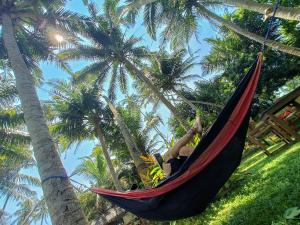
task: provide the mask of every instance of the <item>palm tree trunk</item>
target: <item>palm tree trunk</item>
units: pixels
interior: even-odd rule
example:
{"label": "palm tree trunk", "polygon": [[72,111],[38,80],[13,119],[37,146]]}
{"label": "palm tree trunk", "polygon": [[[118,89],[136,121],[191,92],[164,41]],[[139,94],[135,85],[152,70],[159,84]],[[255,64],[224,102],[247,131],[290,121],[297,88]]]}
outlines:
{"label": "palm tree trunk", "polygon": [[157,126],[154,126],[154,129],[157,133],[163,140],[166,146],[167,144],[168,146],[168,142],[166,138],[158,128]]}
{"label": "palm tree trunk", "polygon": [[[2,12],[2,28],[4,44],[15,76],[17,89],[23,110],[26,123],[32,142],[34,154],[39,172],[42,183],[43,192],[46,200],[52,222],[55,225],[69,225],[78,224],[86,225],[87,221],[80,206],[59,156],[49,132],[35,88],[33,78],[25,62],[16,42],[12,20],[8,14]],[[54,176],[58,178],[50,178]]]}
{"label": "palm tree trunk", "polygon": [[[267,4],[263,3],[259,3],[251,0],[216,0],[218,1],[212,0],[208,0],[204,1],[210,3],[210,1],[215,3],[218,2],[235,6],[236,7],[243,8],[263,14],[267,11],[271,14],[273,13],[274,5]],[[280,6],[279,7],[276,12],[275,16],[278,18],[282,18],[283,19],[300,21],[300,8],[296,8]]]}
{"label": "palm tree trunk", "polygon": [[153,92],[163,103],[171,112],[174,116],[180,123],[186,131],[188,131],[190,127],[186,120],[182,118],[182,117],[177,110],[172,104],[172,103],[163,96],[157,88],[144,74],[144,73],[137,68],[130,62],[126,59],[122,59],[125,63],[130,69],[130,70],[135,72],[136,76],[144,82],[146,83],[146,84]]}
{"label": "palm tree trunk", "polygon": [[[156,132],[163,140],[166,146],[167,144],[168,146],[168,142],[166,138],[155,124],[153,127],[153,128]],[[146,116],[141,110],[141,114],[142,114],[145,119],[146,117]]]}
{"label": "palm tree trunk", "polygon": [[[207,17],[212,19],[241,35],[247,38],[262,44],[264,43],[264,37],[258,35],[251,32],[247,31],[240,27],[230,22],[208,10],[197,2],[195,7],[200,11],[202,15],[206,15]],[[293,55],[300,57],[300,48],[298,48],[282,44],[276,41],[272,40],[266,40],[266,45],[274,49]],[[300,15],[299,13],[300,9],[296,8],[288,8],[280,7],[277,12],[275,16],[285,14],[286,17],[288,13],[293,19],[300,20]],[[144,5],[152,3],[158,0],[138,0],[128,6],[124,8],[121,14],[122,15],[131,10],[137,9]],[[246,7],[247,3],[251,3],[252,1],[226,0],[219,0],[219,2],[229,3],[233,4],[233,2],[237,4],[238,3]],[[255,4],[261,4],[260,2]],[[258,10],[258,7],[255,8]],[[251,9],[252,8],[246,8]],[[210,1],[212,0],[207,0]]]}
{"label": "palm tree trunk", "polygon": [[196,105],[195,105],[182,94],[177,90],[174,88],[173,89],[174,93],[181,98],[184,102],[190,106],[192,110],[196,111],[197,109]]}
{"label": "palm tree trunk", "polygon": [[148,168],[146,164],[141,158],[140,156],[142,155],[138,148],[133,136],[131,135],[129,130],[119,113],[115,107],[107,97],[104,97],[106,100],[110,109],[113,114],[116,121],[119,127],[124,138],[131,157],[132,158],[137,169],[139,175],[144,184],[148,183],[145,179],[145,176],[147,168]]}
{"label": "palm tree trunk", "polygon": [[43,204],[43,199],[41,199],[41,200],[37,202],[33,208],[33,209],[30,210],[30,211],[22,221],[20,225],[23,225],[30,224],[28,220],[29,220],[31,216],[39,206],[41,204]]}
{"label": "palm tree trunk", "polygon": [[118,179],[118,177],[116,173],[110,157],[106,143],[105,139],[104,134],[101,127],[100,128],[99,122],[95,121],[95,124],[94,124],[96,131],[98,137],[102,147],[103,153],[107,163],[109,169],[113,179],[114,186],[115,186],[117,190],[122,190],[121,184],[120,183]]}
{"label": "palm tree trunk", "polygon": [[[215,103],[202,101],[192,100],[188,100],[192,103],[194,103],[202,105],[210,106],[216,108],[222,109],[223,107],[224,106]],[[182,101],[180,100],[174,100],[177,101]]]}
{"label": "palm tree trunk", "polygon": [[[203,2],[207,3],[211,3],[209,2],[215,3],[219,2],[220,3],[232,5],[236,7],[243,8],[263,14],[265,14],[266,10],[271,10],[270,13],[272,13],[273,8],[274,10],[274,5],[267,4],[263,3],[259,3],[254,1],[248,0],[206,0]],[[300,21],[300,8],[285,7],[281,6],[277,9],[275,16],[276,17],[289,20],[293,20]],[[122,16],[129,11],[134,10],[140,9],[143,5],[150,4],[157,1],[158,0],[137,0],[127,6],[122,10],[121,15]]]}
{"label": "palm tree trunk", "polygon": [[[214,20],[223,25],[229,29],[234,31],[239,34],[249,39],[257,42],[262,44],[265,42],[265,38],[263,37],[243,29],[240,27],[229,21],[228,21],[203,7],[203,6],[199,5],[197,8],[201,14],[213,19]],[[265,45],[277,50],[293,55],[300,57],[300,48],[298,48],[290,46],[285,45],[273,40],[271,40],[267,39]]]}

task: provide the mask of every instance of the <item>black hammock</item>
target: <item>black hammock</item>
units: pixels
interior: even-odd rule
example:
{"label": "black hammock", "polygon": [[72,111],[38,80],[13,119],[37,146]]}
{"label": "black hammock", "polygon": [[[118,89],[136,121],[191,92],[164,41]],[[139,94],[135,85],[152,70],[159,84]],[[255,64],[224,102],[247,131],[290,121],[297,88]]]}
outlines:
{"label": "black hammock", "polygon": [[151,220],[174,220],[193,216],[202,212],[214,198],[220,189],[239,165],[240,164],[249,122],[251,105],[258,81],[262,62],[262,53],[259,53],[258,58],[249,71],[239,83],[236,90],[222,111],[209,131],[203,137],[192,154],[182,165],[179,170],[165,180],[155,188],[125,192],[110,190],[99,188],[92,189],[93,192],[100,194],[108,200],[136,215]]}

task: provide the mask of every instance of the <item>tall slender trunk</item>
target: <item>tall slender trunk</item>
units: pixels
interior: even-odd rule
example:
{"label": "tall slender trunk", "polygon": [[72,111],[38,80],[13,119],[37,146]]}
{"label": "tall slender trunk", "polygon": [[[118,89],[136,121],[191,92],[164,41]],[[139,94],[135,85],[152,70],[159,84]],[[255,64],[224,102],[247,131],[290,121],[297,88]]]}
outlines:
{"label": "tall slender trunk", "polygon": [[[155,124],[153,127],[153,128],[157,133],[163,140],[166,146],[167,144],[168,146],[168,142],[166,138]],[[146,116],[141,110],[141,114],[142,114],[145,119],[146,117]]]}
{"label": "tall slender trunk", "polygon": [[[214,20],[223,25],[229,29],[234,31],[239,34],[249,39],[257,42],[263,44],[265,40],[264,41],[265,38],[263,37],[243,29],[240,27],[229,21],[228,21],[203,7],[203,6],[200,5],[196,8],[198,9],[200,14],[204,15]],[[300,48],[298,48],[290,46],[285,45],[273,40],[271,40],[267,39],[265,45],[277,50],[293,55],[300,57]]]}
{"label": "tall slender trunk", "polygon": [[154,129],[157,133],[163,140],[166,146],[169,144],[166,138],[162,133],[157,126],[154,126]]}
{"label": "tall slender trunk", "polygon": [[[222,109],[223,107],[222,105],[210,102],[201,101],[193,100],[188,100],[192,103],[194,103],[202,105],[210,106],[216,108]],[[174,100],[177,101],[182,101],[180,100]]]}
{"label": "tall slender trunk", "polygon": [[[235,24],[230,22],[210,11],[197,2],[195,6],[199,11],[202,15],[206,15],[209,18],[211,18],[216,21],[239,34],[247,38],[262,44],[264,43],[264,37],[258,35],[251,32],[247,31]],[[267,40],[266,45],[277,50],[293,55],[300,57],[300,48],[298,48],[282,44],[279,42],[272,40]],[[275,16],[280,15],[285,15],[285,17],[289,17],[299,21],[300,19],[299,8],[294,8],[280,7],[277,12]],[[152,3],[158,0],[139,0],[124,8],[121,14],[122,15],[131,10],[138,9],[144,5]],[[231,2],[231,4],[235,3],[239,3],[240,6],[246,7],[247,3],[250,3],[250,1],[228,0],[217,0],[216,2],[222,2],[227,3]],[[254,11],[259,10],[258,7],[256,7]],[[246,9],[252,10],[251,7]],[[213,0],[207,0],[208,2]],[[255,4],[261,4],[260,2]]]}
{"label": "tall slender trunk", "polygon": [[5,13],[2,13],[2,28],[4,44],[16,79],[16,86],[23,110],[26,124],[32,141],[33,149],[40,177],[42,181],[42,188],[47,204],[52,223],[55,225],[86,225],[87,221],[74,192],[71,185],[49,132],[37,94],[35,88],[32,76],[21,54],[15,38],[13,23],[9,15]]}
{"label": "tall slender trunk", "polygon": [[[243,8],[263,14],[267,11],[271,14],[273,13],[274,5],[267,4],[263,3],[259,3],[252,0],[216,0],[218,1],[212,0],[207,0],[204,2],[210,2],[210,1],[215,3],[218,2],[235,6],[236,7]],[[296,8],[280,6],[279,7],[276,12],[275,16],[278,18],[282,18],[283,19],[300,21],[300,8]]]}
{"label": "tall slender trunk", "polygon": [[182,117],[175,107],[172,104],[172,103],[163,96],[158,89],[151,81],[151,80],[146,77],[142,71],[141,71],[137,68],[130,62],[126,59],[123,59],[123,60],[128,67],[133,71],[134,71],[136,76],[144,82],[146,83],[146,84],[153,92],[163,103],[171,112],[174,116],[180,123],[186,131],[188,131],[190,127],[186,120],[183,118]]}
{"label": "tall slender trunk", "polygon": [[[220,3],[232,5],[236,7],[243,8],[263,14],[265,14],[265,11],[271,9],[271,14],[274,7],[274,5],[267,4],[263,3],[259,3],[251,0],[206,0],[203,2],[208,3],[214,3],[214,4],[218,2]],[[297,8],[280,6],[277,10],[275,16],[283,19],[300,21],[300,8]],[[120,15],[122,16],[126,13],[132,10],[136,10],[141,8],[144,5],[153,3],[157,1],[158,0],[137,0],[125,7],[122,11]]]}
{"label": "tall slender trunk", "polygon": [[95,121],[94,125],[96,130],[97,135],[101,144],[103,153],[105,158],[110,172],[113,180],[114,186],[115,186],[117,190],[122,190],[121,184],[120,183],[118,179],[118,177],[116,173],[113,165],[108,151],[108,147],[107,147],[105,139],[104,134],[101,127],[99,123],[99,121]]}
{"label": "tall slender trunk", "polygon": [[22,221],[20,225],[22,225],[31,224],[27,222],[30,222],[28,221],[32,215],[39,206],[41,204],[43,204],[43,199],[41,199],[41,200],[37,202],[33,208],[32,210],[31,208],[31,210]]}
{"label": "tall slender trunk", "polygon": [[181,91],[179,91],[174,88],[173,89],[174,93],[181,98],[184,102],[190,106],[192,110],[196,111],[197,109],[196,105],[195,105],[182,94],[179,92]]}
{"label": "tall slender trunk", "polygon": [[115,107],[108,98],[105,97],[106,100],[110,109],[113,114],[116,121],[119,127],[124,138],[131,157],[132,158],[137,169],[139,175],[142,181],[143,181],[145,185],[147,182],[145,179],[146,169],[147,171],[147,167],[146,163],[139,157],[143,154],[139,150],[133,136],[131,134],[128,128],[119,113]]}

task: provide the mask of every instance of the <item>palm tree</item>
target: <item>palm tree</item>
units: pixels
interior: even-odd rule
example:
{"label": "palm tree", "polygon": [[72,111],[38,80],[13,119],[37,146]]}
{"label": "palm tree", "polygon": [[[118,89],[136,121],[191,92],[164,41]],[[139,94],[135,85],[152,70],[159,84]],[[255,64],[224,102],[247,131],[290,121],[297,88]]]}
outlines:
{"label": "palm tree", "polygon": [[[211,45],[211,49],[208,55],[203,58],[201,62],[203,74],[220,74],[213,83],[217,84],[222,79],[226,79],[219,92],[217,86],[207,89],[207,92],[213,94],[213,92],[218,93],[219,97],[226,96],[234,89],[234,84],[240,79],[240,75],[244,73],[244,68],[249,66],[257,56],[255,50],[260,47],[258,44],[245,38],[240,37],[230,30],[225,29],[215,38],[207,39],[207,42]],[[263,102],[269,101],[274,98],[274,91],[277,90],[289,80],[296,76],[300,73],[300,63],[299,58],[269,49],[266,49],[264,53],[265,57],[264,62],[267,66],[263,68],[263,75],[260,80],[260,84],[257,92],[260,103],[260,108],[264,106]],[[233,20],[242,25],[247,25],[252,30],[258,30],[261,26],[262,22],[260,17],[255,13],[244,10],[240,10],[230,15],[230,19]],[[196,87],[199,91],[195,93],[195,96],[204,92],[205,88],[203,85]],[[270,36],[276,38],[277,34],[271,33]],[[232,83],[232,87],[228,89],[230,83]],[[210,90],[214,88],[214,92]]]}
{"label": "palm tree", "polygon": [[58,82],[54,84],[56,88],[53,98],[54,102],[54,107],[57,112],[59,121],[52,126],[52,131],[57,134],[66,136],[70,144],[76,142],[80,142],[87,139],[93,139],[95,136],[99,141],[102,147],[102,151],[107,162],[115,187],[119,190],[121,190],[121,186],[119,182],[113,165],[110,156],[104,133],[105,127],[110,126],[112,119],[108,111],[108,110],[100,100],[97,89],[90,85],[84,84],[77,84],[76,86],[69,83]]}
{"label": "palm tree", "polygon": [[17,1],[10,0],[6,1],[1,1],[0,4],[3,46],[5,47],[8,58],[15,77],[17,90],[23,110],[27,128],[31,138],[35,157],[37,161],[37,165],[42,183],[43,190],[53,224],[87,224],[87,222],[74,193],[71,185],[49,132],[35,88],[34,80],[27,60],[30,55],[23,54],[26,50],[26,46],[20,46],[21,42],[18,42],[18,37],[26,37],[31,40],[29,47],[35,44],[37,48],[42,46],[38,45],[43,39],[44,30],[45,24],[54,22],[57,27],[68,28],[70,24],[68,21],[72,21],[73,14],[66,11],[61,8],[65,2],[60,0],[49,1],[45,0],[23,0]]}
{"label": "palm tree", "polygon": [[82,160],[81,164],[75,168],[75,169],[72,174],[78,174],[83,176],[87,178],[94,184],[91,185],[99,187],[100,186],[104,186],[108,187],[112,186],[111,180],[108,175],[109,170],[107,170],[107,161],[105,157],[103,157],[103,148],[100,146],[95,146],[92,152],[91,156],[85,157]]}
{"label": "palm tree", "polygon": [[122,108],[119,109],[120,113],[130,132],[136,141],[136,146],[143,151],[143,155],[152,155],[155,151],[155,147],[157,152],[162,148],[159,145],[160,141],[156,140],[159,134],[152,134],[152,130],[157,126],[159,122],[163,122],[159,116],[151,114],[146,112],[142,112],[142,111],[138,102],[130,102],[131,98],[129,97],[122,102]]}
{"label": "palm tree", "polygon": [[142,153],[143,155],[144,150],[143,148],[139,148],[138,144],[136,142],[135,138],[131,133],[119,112],[112,102],[107,98],[105,98],[112,113],[119,127],[124,138],[131,157],[136,167],[137,171],[140,176],[141,180],[145,183],[143,180],[144,175],[147,169],[147,165],[145,163],[141,158]]}
{"label": "palm tree", "polygon": [[[231,5],[236,7],[243,8],[260,13],[261,14],[267,14],[265,13],[271,14],[273,13],[274,5],[267,4],[263,3],[259,3],[251,0],[245,0],[241,1],[237,0],[205,0],[204,3],[211,3],[215,4],[218,3],[226,5]],[[295,7],[285,7],[280,5],[280,6],[277,10],[275,17],[289,20],[293,20],[300,21],[300,9]],[[134,4],[130,4],[123,9],[122,14],[124,14],[127,12],[136,10],[140,8],[144,5],[150,4],[156,1],[154,0],[134,0]]]}
{"label": "palm tree", "polygon": [[160,131],[158,127],[160,124],[164,125],[162,118],[158,115],[153,113],[147,113],[149,112],[143,113],[141,112],[144,117],[144,119],[146,123],[146,129],[149,130],[154,129],[157,134],[163,141],[165,146],[169,145],[168,144],[168,140],[167,140],[165,135]]}
{"label": "palm tree", "polygon": [[154,130],[163,141],[166,147],[168,144],[168,142],[164,134],[158,128],[160,124],[164,125],[164,123],[162,119],[159,115],[154,112],[156,111],[145,112],[141,109],[141,105],[143,105],[143,99],[141,102],[141,96],[137,95],[130,95],[132,96],[127,96],[123,101],[123,106],[128,108],[131,109],[139,109],[138,112],[143,116],[143,120],[145,124],[145,128],[143,129],[147,132],[139,132],[143,134],[145,133],[147,134],[152,130]]}
{"label": "palm tree", "polygon": [[42,225],[44,224],[48,224],[47,219],[49,215],[45,200],[44,199],[30,198],[32,199],[27,199],[24,201],[18,204],[19,208],[14,214],[14,218],[15,216],[16,218],[12,223],[12,224],[21,225],[29,225],[38,222]]}
{"label": "palm tree", "polygon": [[293,55],[300,56],[300,49],[298,48],[282,44],[280,42],[272,40],[267,40],[263,37],[254,33],[250,32],[231,22],[221,17],[206,8],[211,5],[212,7],[219,6],[218,1],[205,1],[200,3],[199,1],[180,1],[182,0],[174,1],[162,1],[150,0],[148,1],[134,1],[122,10],[121,16],[129,12],[128,16],[133,17],[142,6],[145,6],[144,15],[144,21],[147,26],[147,29],[150,35],[154,38],[156,37],[156,32],[157,28],[163,25],[166,25],[161,35],[165,41],[171,38],[173,47],[176,47],[183,44],[190,39],[190,38],[195,32],[197,28],[197,19],[200,17],[205,17],[215,23],[220,24],[247,38],[275,49]]}
{"label": "palm tree", "polygon": [[[264,3],[259,3],[255,1],[251,0],[245,0],[241,1],[237,0],[218,0],[213,2],[218,2],[222,4],[226,4],[241,8],[243,8],[249,10],[254,11],[261,14],[268,14],[267,16],[273,13],[274,5],[272,5]],[[289,20],[293,20],[300,21],[300,9],[295,7],[285,7],[281,5],[280,5],[276,12],[275,17]],[[207,3],[210,0],[206,0]]]}
{"label": "palm tree", "polygon": [[[96,145],[93,150],[90,156],[83,157],[81,162],[75,169],[72,173],[72,175],[80,175],[89,181],[90,185],[93,187],[105,186],[107,188],[113,188],[114,185],[110,175],[110,172],[108,168],[106,159],[103,155],[103,150],[100,145]],[[89,192],[81,191],[79,189],[79,199],[84,210],[89,220],[94,220],[99,217],[104,216],[109,203],[101,198],[98,194],[96,197],[93,193]]]}
{"label": "palm tree", "polygon": [[168,54],[166,51],[162,51],[158,54],[153,57],[151,61],[151,65],[149,68],[151,76],[153,76],[154,80],[153,83],[158,87],[162,89],[163,93],[168,93],[173,92],[192,108],[195,112],[198,108],[189,100],[184,96],[178,88],[182,89],[188,86],[183,82],[192,79],[199,76],[198,75],[188,74],[189,70],[195,65],[194,60],[195,62],[196,57],[190,56],[185,59],[186,54],[186,50],[182,49],[173,52],[172,54]]}
{"label": "palm tree", "polygon": [[[10,200],[19,201],[23,201],[32,198],[36,193],[31,188],[31,186],[40,186],[40,180],[34,177],[20,172],[22,168],[23,169],[29,168],[35,165],[33,158],[23,149],[21,151],[19,148],[17,153],[15,148],[9,150],[9,152],[5,149],[1,149],[0,157],[2,158],[6,158],[5,161],[2,159],[0,162],[0,180],[1,178],[0,187],[0,195],[5,198],[2,208],[2,214],[5,210],[7,205]],[[13,156],[13,159],[8,158],[8,156]],[[18,155],[18,163],[16,160]],[[28,159],[24,159],[26,156]]]}
{"label": "palm tree", "polygon": [[14,102],[16,99],[16,89],[12,81],[9,77],[1,77],[0,98],[0,137],[1,141],[0,146],[0,195],[5,198],[2,208],[2,215],[10,199],[19,200],[23,200],[32,196],[35,192],[30,189],[29,185],[39,185],[40,183],[38,179],[20,172],[21,169],[31,167],[35,164],[31,153],[29,149],[30,139],[29,135],[24,130],[24,118],[22,113],[16,106],[12,107]]}
{"label": "palm tree", "polygon": [[[30,198],[35,195],[35,191],[31,190],[31,186],[40,186],[40,181],[36,178],[27,174],[21,172],[21,170],[35,166],[35,162],[29,149],[29,144],[30,140],[28,135],[17,133],[16,135],[16,130],[14,128],[13,132],[8,132],[5,134],[1,129],[0,162],[0,195],[5,199],[2,208],[2,214],[4,213],[7,205],[10,200],[19,201],[23,201]],[[3,110],[0,114],[0,120],[4,118],[2,112],[3,114]]]}
{"label": "palm tree", "polygon": [[147,53],[144,47],[138,47],[137,45],[140,39],[134,37],[126,38],[118,24],[115,24],[108,15],[95,17],[93,22],[87,24],[86,26],[82,26],[82,35],[91,43],[87,45],[85,44],[77,43],[74,47],[61,52],[59,57],[63,60],[86,59],[93,61],[92,63],[77,73],[77,79],[91,77],[100,85],[105,81],[109,74],[111,74],[109,93],[109,99],[114,101],[115,91],[118,79],[122,90],[123,89],[127,88],[125,75],[130,74],[133,78],[137,78],[144,82],[147,86],[166,106],[172,113],[177,120],[188,130],[189,126],[185,120],[180,115],[172,104],[161,94],[157,88],[145,74],[142,69],[144,66],[142,60],[148,57],[149,53]]}
{"label": "palm tree", "polygon": [[[152,135],[150,127],[144,125],[144,121],[142,119],[142,114],[139,105],[134,103],[126,104],[126,99],[123,103],[121,107],[116,108],[112,105],[114,113],[118,115],[115,116],[119,119],[116,121],[125,124],[122,126],[126,127],[126,134],[129,140],[125,141],[129,149],[132,144],[132,148],[137,149],[141,152],[143,156],[146,156],[153,153],[161,150],[160,141],[157,140],[158,134]],[[133,179],[134,180],[137,181],[135,173],[135,170],[132,170],[132,163],[127,161],[124,166],[120,167],[119,177],[126,177],[129,181]],[[149,169],[147,163],[139,157],[138,159],[143,163],[136,166],[137,172],[144,184],[148,184],[149,182],[145,172]],[[117,140],[117,143],[113,144],[120,146],[124,145],[123,143]],[[122,149],[116,148],[119,151],[122,151]],[[116,155],[120,155],[120,152]],[[135,166],[136,164],[135,160],[134,162]],[[132,183],[128,182],[129,183],[132,185]],[[116,137],[114,134],[114,138]],[[136,184],[140,182],[136,182]]]}

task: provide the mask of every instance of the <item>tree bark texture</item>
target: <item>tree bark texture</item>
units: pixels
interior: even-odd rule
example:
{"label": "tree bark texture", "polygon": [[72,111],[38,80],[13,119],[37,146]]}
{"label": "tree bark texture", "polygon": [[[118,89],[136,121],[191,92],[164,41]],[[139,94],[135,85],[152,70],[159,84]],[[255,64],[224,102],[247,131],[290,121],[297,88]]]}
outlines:
{"label": "tree bark texture", "polygon": [[76,197],[71,185],[49,132],[37,94],[35,88],[33,78],[21,54],[15,38],[14,27],[9,14],[2,13],[2,28],[4,44],[6,48],[10,63],[14,72],[18,94],[21,102],[28,131],[31,137],[34,154],[36,160],[39,173],[41,180],[46,180],[42,184],[43,193],[46,200],[52,224],[57,225],[72,225],[76,224],[81,225],[86,225],[87,221]]}
{"label": "tree bark texture", "polygon": [[[263,3],[259,3],[251,0],[216,0],[221,3],[232,5],[239,8],[245,8],[245,9],[257,12],[261,14],[265,14],[266,11],[270,9],[270,13],[273,13],[274,5],[267,4]],[[284,19],[289,20],[293,20],[300,21],[300,8],[285,7],[280,5],[276,12],[275,17]],[[215,3],[216,1],[212,1]]]}
{"label": "tree bark texture", "polygon": [[108,147],[107,147],[104,135],[104,133],[99,123],[100,122],[95,121],[95,126],[97,135],[99,139],[100,143],[102,147],[103,154],[105,158],[110,172],[113,180],[114,186],[115,186],[117,190],[122,190],[121,184],[120,183],[118,179],[118,177],[116,173],[113,165],[108,151]]}
{"label": "tree bark texture", "polygon": [[117,208],[112,208],[107,211],[107,213],[103,214],[100,218],[95,221],[93,221],[92,220],[91,225],[111,225],[115,222],[123,218],[123,217],[126,213],[127,212],[123,209],[116,207]]}
{"label": "tree bark texture", "polygon": [[[239,8],[243,8],[260,13],[261,14],[265,14],[266,10],[272,10],[269,12],[273,13],[274,5],[264,3],[260,3],[250,0],[206,0],[203,2],[208,3],[215,3],[219,2],[219,3],[231,5]],[[285,7],[280,5],[276,12],[275,17],[283,19],[291,20],[300,21],[300,8],[292,7]],[[122,16],[126,13],[132,10],[136,10],[140,9],[143,5],[150,4],[157,1],[158,0],[138,0],[131,4],[130,4],[122,10],[121,15]]]}
{"label": "tree bark texture", "polygon": [[198,8],[201,13],[223,25],[229,29],[249,39],[257,42],[262,44],[265,42],[265,45],[272,48],[277,50],[283,52],[300,57],[300,48],[298,48],[282,44],[279,42],[272,40],[266,40],[266,42],[264,37],[258,35],[241,28],[233,23],[229,21],[228,21],[203,7],[204,6],[199,6]]}
{"label": "tree bark texture", "polygon": [[133,136],[131,134],[128,128],[117,110],[114,105],[111,103],[107,97],[106,100],[110,109],[113,114],[116,121],[118,125],[125,140],[126,145],[129,151],[131,158],[132,158],[137,170],[140,177],[144,184],[148,183],[145,179],[146,172],[147,170],[147,166],[145,162],[141,159],[142,153],[138,148]]}
{"label": "tree bark texture", "polygon": [[187,104],[189,105],[192,110],[196,111],[197,109],[197,107],[188,99],[182,94],[177,90],[174,88],[173,89],[174,93],[179,97]]}

